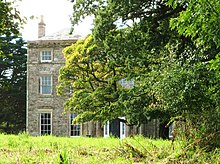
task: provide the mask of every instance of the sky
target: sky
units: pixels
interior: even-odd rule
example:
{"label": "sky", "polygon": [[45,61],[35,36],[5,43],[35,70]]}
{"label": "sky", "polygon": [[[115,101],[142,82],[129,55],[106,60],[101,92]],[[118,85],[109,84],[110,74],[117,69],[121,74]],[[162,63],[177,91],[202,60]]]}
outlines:
{"label": "sky", "polygon": [[[25,16],[27,19],[27,23],[28,24],[24,25],[24,29],[21,31],[22,35],[25,40],[35,40],[37,39],[38,31],[38,24],[40,21],[41,14],[42,15],[44,16],[44,21],[46,25],[46,35],[52,34],[65,28],[69,28],[71,27],[70,18],[73,12],[72,8],[72,4],[70,1],[66,0],[22,0],[21,2],[17,2],[16,6],[19,10],[21,14],[21,16]],[[92,20],[91,18],[87,18],[75,28],[74,32],[77,34],[84,36],[90,33],[90,29],[92,28]],[[34,16],[34,20],[30,19],[31,16]]]}

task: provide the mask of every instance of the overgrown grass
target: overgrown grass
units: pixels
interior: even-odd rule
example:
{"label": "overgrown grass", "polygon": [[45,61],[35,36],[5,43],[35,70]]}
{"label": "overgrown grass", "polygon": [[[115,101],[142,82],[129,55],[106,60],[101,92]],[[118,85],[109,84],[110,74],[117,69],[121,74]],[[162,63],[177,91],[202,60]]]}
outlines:
{"label": "overgrown grass", "polygon": [[18,135],[8,135],[0,134],[0,163],[60,163],[67,164],[71,163],[78,164],[84,164],[115,163],[119,164],[128,163],[208,163],[212,164],[214,163],[218,164],[220,160],[220,150],[218,149],[212,152],[206,152],[203,150],[197,149],[191,150],[185,148],[184,143],[177,141],[173,143],[168,140],[159,140],[148,139],[138,136],[122,140],[115,138],[87,138],[83,137],[77,138],[66,138],[50,136],[38,137],[32,137],[25,133]]}

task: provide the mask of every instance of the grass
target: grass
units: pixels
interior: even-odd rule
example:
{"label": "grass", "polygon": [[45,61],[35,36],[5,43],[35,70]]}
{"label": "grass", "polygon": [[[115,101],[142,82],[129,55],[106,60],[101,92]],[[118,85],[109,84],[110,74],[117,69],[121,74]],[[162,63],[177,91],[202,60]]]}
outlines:
{"label": "grass", "polygon": [[51,136],[37,137],[33,137],[25,134],[13,135],[8,135],[0,134],[0,163],[37,163],[51,163],[72,164],[70,163],[79,164],[111,164],[115,163],[119,164],[146,163],[211,163],[218,164],[220,161],[220,150],[218,149],[210,153],[204,151],[199,149],[192,150],[186,150],[182,142],[175,141],[174,145],[170,140],[159,140],[148,139],[138,136],[122,140],[115,138],[88,138],[84,137],[76,138],[68,138]]}

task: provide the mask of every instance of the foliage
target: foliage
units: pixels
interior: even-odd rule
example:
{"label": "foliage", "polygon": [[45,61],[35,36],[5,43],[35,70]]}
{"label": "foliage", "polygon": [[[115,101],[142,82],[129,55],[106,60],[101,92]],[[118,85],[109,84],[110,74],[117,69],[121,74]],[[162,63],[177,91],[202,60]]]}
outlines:
{"label": "foliage", "polygon": [[170,71],[165,74],[164,75],[163,83],[159,86],[162,87],[159,89],[163,100],[163,105],[165,110],[172,110],[178,115],[182,116],[186,120],[185,131],[185,135],[186,139],[193,142],[196,140],[201,145],[206,146],[210,148],[219,147],[219,121],[219,110],[218,97],[219,79],[216,79],[215,73],[209,69],[210,65],[209,63],[199,63],[193,66],[189,65],[186,67],[181,66],[177,66]]}
{"label": "foliage", "polygon": [[[88,36],[85,40],[79,41],[75,44],[71,46],[66,48],[64,51],[66,62],[67,63],[65,67],[61,68],[59,80],[61,84],[59,88],[59,92],[61,93],[67,90],[70,86],[74,91],[72,95],[65,104],[66,108],[68,108],[79,114],[78,119],[83,110],[83,115],[86,115],[84,119],[88,120],[86,116],[95,117],[94,120],[99,118],[99,113],[104,112],[105,109],[101,110],[100,108],[105,107],[108,102],[114,101],[114,97],[107,96],[113,91],[111,79],[111,78],[115,72],[112,68],[107,67],[107,58],[100,58],[101,54],[98,53],[102,51],[94,42],[92,36]],[[99,111],[96,110],[99,109]]]}
{"label": "foliage", "polygon": [[185,144],[176,140],[176,145],[173,145],[172,141],[166,140],[157,140],[147,139],[141,136],[136,136],[132,138],[127,138],[124,140],[113,138],[61,138],[53,136],[33,137],[24,133],[16,136],[14,135],[0,135],[0,157],[2,163],[73,163],[142,163],[211,163],[216,163],[219,159],[219,148],[213,151],[208,153],[201,149],[196,149],[196,151],[192,151],[189,146],[186,150],[183,146]]}
{"label": "foliage", "polygon": [[186,10],[180,14],[177,18],[171,20],[171,24],[172,28],[177,28],[178,32],[184,35],[189,36],[193,38],[197,44],[202,45],[207,45],[205,46],[212,44],[213,42],[219,47],[219,24],[219,18],[220,2],[217,0],[186,0],[179,2],[181,1],[173,0],[169,0],[168,4],[173,6],[174,8],[180,4],[178,3],[181,3],[186,2],[187,4]]}
{"label": "foliage", "polygon": [[[185,131],[185,135],[189,141],[198,139],[201,146],[208,146],[212,149],[219,146],[219,88],[219,30],[219,1],[187,0],[182,1],[174,0],[165,1],[161,0],[143,1],[139,0],[124,1],[114,0],[103,1],[99,0],[92,0],[90,1],[74,1],[74,16],[73,25],[87,15],[95,15],[94,26],[92,37],[93,41],[88,47],[98,47],[97,51],[91,51],[91,54],[84,50],[89,49],[86,44],[80,47],[84,51],[77,51],[77,44],[75,49],[71,49],[68,59],[75,54],[79,54],[85,56],[89,64],[98,63],[102,63],[100,68],[104,68],[103,73],[108,72],[105,85],[97,79],[93,79],[99,90],[91,90],[84,92],[90,80],[86,81],[81,80],[82,88],[74,88],[74,92],[81,94],[81,97],[77,97],[74,93],[66,103],[66,108],[80,113],[79,117],[88,118],[82,121],[93,120],[106,120],[122,116],[126,116],[127,124],[138,124],[143,123],[153,118],[157,118],[164,120],[181,116],[187,122],[188,130]],[[61,78],[66,69],[71,73],[60,81],[69,81],[68,86],[78,80],[79,76],[75,79],[70,78],[77,72],[71,72],[70,64],[77,65],[70,60],[67,60],[70,65],[66,65],[61,72]],[[134,85],[132,88],[118,87],[118,81],[121,79],[134,80]],[[108,101],[106,101],[106,95],[108,95]],[[195,135],[189,132],[194,131]],[[101,106],[96,106],[99,102]],[[99,99],[95,96],[98,95]]]}
{"label": "foliage", "polygon": [[[103,48],[94,43],[94,40],[91,34],[84,41],[80,41],[64,50],[67,65],[65,67],[61,68],[60,73],[59,81],[60,85],[58,89],[60,94],[65,93],[66,90],[67,92],[70,85],[74,92],[65,104],[65,108],[73,111],[79,114],[77,118],[79,122],[83,122],[91,120],[99,120],[104,121],[113,119],[119,116],[126,116],[128,124],[132,124],[137,120],[132,121],[131,114],[136,115],[131,111],[135,110],[136,106],[135,104],[132,107],[132,103],[136,103],[143,104],[145,100],[143,99],[135,99],[136,95],[134,94],[140,94],[142,93],[137,93],[139,88],[135,87],[129,88],[125,88],[120,85],[120,79],[126,78],[124,75],[126,70],[125,69],[126,66],[125,63],[121,63],[120,60],[116,61],[109,59],[114,58],[101,53],[105,50]],[[139,119],[143,116],[137,115],[132,117],[134,118],[138,116]],[[131,98],[134,102],[130,102]]]}
{"label": "foliage", "polygon": [[[176,38],[175,34],[167,32],[169,25],[169,17],[175,14],[178,10],[172,11],[162,2],[157,4],[162,11],[155,9],[151,3],[141,4],[139,1],[133,6],[138,5],[132,10],[136,10],[141,5],[153,10],[145,13],[133,14],[132,18],[128,17],[130,10],[121,2],[117,3],[109,1],[109,5],[104,4],[99,6],[97,10],[94,32],[92,36],[94,47],[91,42],[87,45],[88,40],[77,42],[82,44],[73,45],[65,51],[67,62],[66,66],[60,70],[60,83],[67,87],[71,84],[74,90],[73,94],[65,105],[66,108],[78,113],[82,121],[95,120],[100,120],[104,121],[113,119],[122,116],[126,116],[126,120],[127,124],[138,124],[143,123],[160,115],[165,117],[169,117],[169,112],[164,113],[161,109],[158,102],[160,99],[155,93],[153,89],[153,85],[156,80],[157,73],[155,70],[163,61],[164,55],[162,54],[167,43],[172,37]],[[123,26],[125,26],[126,21],[140,19],[132,23],[132,27],[127,27],[119,28],[116,23],[121,19],[124,21]],[[129,81],[135,81],[133,87],[129,88],[120,86],[119,81],[122,79]],[[78,63],[84,62],[86,66],[74,72],[76,69],[71,67],[78,67]],[[81,59],[73,61],[73,59],[78,54],[86,59]],[[125,11],[117,12],[119,8],[117,5],[121,5],[121,7],[125,7]],[[99,73],[95,72],[91,65],[97,65]],[[75,82],[80,82],[80,87],[73,86]],[[92,70],[94,74],[88,75],[88,69],[90,74]],[[71,78],[77,74],[77,78]],[[99,78],[95,77],[98,73]],[[149,16],[155,15],[153,18]],[[68,80],[68,85],[65,84]],[[86,1],[82,3],[88,3]]]}
{"label": "foliage", "polygon": [[19,36],[20,25],[25,22],[19,16],[19,12],[14,8],[13,8],[11,3],[5,1],[1,1],[0,4],[1,11],[0,18],[0,78],[0,103],[1,107],[0,112],[0,127],[1,131],[11,133],[17,133],[21,130],[24,130],[25,126],[25,119],[26,97],[26,54],[27,52],[25,48],[24,49],[25,44],[24,40]]}
{"label": "foliage", "polygon": [[[219,127],[220,123],[219,100],[219,57],[219,30],[219,18],[218,20],[220,9],[220,5],[219,1],[198,1],[194,1],[188,0],[186,10],[182,12],[177,18],[171,20],[171,27],[177,30],[182,35],[191,37],[197,47],[201,47],[200,52],[205,54],[207,63],[202,60],[190,69],[188,68],[184,70],[194,76],[188,76],[190,79],[185,82],[185,88],[181,91],[187,93],[187,98],[186,96],[182,96],[185,100],[188,110],[188,117],[192,123],[192,127],[196,128],[196,133],[202,145],[211,148],[215,147],[219,147],[220,131]],[[179,1],[171,0],[168,3],[174,7],[179,5]],[[192,104],[195,105],[193,108]]]}
{"label": "foliage", "polygon": [[0,2],[0,35],[10,36],[11,34],[18,35],[19,33],[20,27],[21,29],[20,24],[23,24],[25,22],[20,16],[20,12],[15,8],[13,8],[13,2],[10,2],[3,0],[1,1]]}

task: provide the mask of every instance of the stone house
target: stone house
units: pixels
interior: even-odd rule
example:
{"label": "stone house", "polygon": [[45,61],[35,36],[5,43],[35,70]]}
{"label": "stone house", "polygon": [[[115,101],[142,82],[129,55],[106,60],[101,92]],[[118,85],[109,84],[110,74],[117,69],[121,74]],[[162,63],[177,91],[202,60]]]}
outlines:
{"label": "stone house", "polygon": [[110,122],[103,126],[102,124],[98,122],[94,123],[90,122],[82,124],[72,124],[72,119],[77,115],[65,112],[64,114],[63,105],[65,98],[57,96],[56,91],[56,87],[58,83],[58,76],[60,67],[64,65],[65,63],[62,53],[63,48],[76,42],[81,37],[78,35],[70,35],[68,29],[49,36],[45,36],[45,24],[42,18],[40,23],[38,25],[38,40],[32,41],[28,41],[27,77],[27,97],[26,128],[28,133],[35,136],[50,134],[58,136],[102,136],[106,137],[112,134],[122,138],[129,135],[140,134],[150,137],[157,137],[161,136],[160,131],[160,125],[158,120],[154,120],[147,124],[136,127],[137,126],[128,127],[117,119]]}

